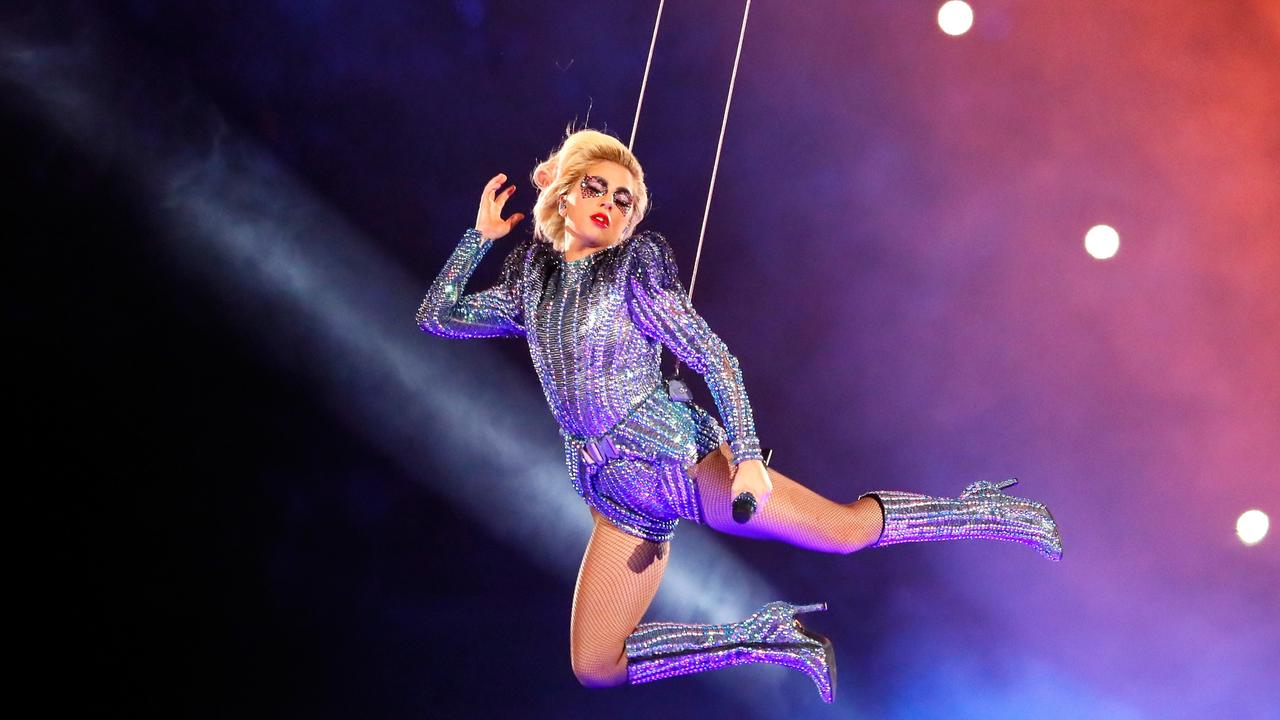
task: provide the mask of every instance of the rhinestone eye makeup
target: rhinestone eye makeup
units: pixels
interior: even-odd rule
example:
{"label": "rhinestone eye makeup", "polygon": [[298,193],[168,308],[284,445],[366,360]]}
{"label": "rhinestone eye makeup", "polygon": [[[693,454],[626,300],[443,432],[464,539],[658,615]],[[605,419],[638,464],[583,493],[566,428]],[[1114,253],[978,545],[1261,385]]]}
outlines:
{"label": "rhinestone eye makeup", "polygon": [[[581,194],[583,198],[595,198],[603,196],[608,190],[608,181],[599,176],[585,175],[580,182]],[[613,192],[612,201],[617,206],[624,216],[629,216],[634,207],[634,199],[630,191],[625,188],[620,188]]]}

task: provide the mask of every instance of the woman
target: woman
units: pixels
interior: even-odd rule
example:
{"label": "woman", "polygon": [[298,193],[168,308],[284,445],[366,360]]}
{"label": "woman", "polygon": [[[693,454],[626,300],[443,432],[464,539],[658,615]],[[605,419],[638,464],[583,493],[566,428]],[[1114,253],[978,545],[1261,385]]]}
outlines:
{"label": "woman", "polygon": [[[664,575],[672,532],[681,517],[733,535],[778,540],[814,550],[840,553],[905,542],[975,537],[1024,542],[1055,561],[1061,557],[1061,537],[1045,506],[1000,492],[1015,481],[973,483],[956,500],[892,491],[873,491],[846,505],[830,501],[764,464],[738,361],[689,303],[668,243],[657,233],[633,234],[649,208],[643,170],[633,154],[616,138],[591,130],[574,131],[531,175],[538,190],[534,236],[517,244],[505,258],[499,283],[483,292],[463,294],[465,284],[489,248],[525,217],[519,212],[504,220],[500,213],[516,189],[497,174],[483,190],[475,227],[467,230],[420,305],[416,321],[425,332],[454,338],[525,337],[549,405],[560,426],[571,481],[592,512],[594,525],[575,588],[571,625],[571,664],[581,684],[593,687],[635,683],[745,663],[770,662],[801,670],[812,678],[826,702],[833,701],[836,668],[830,641],[803,628],[794,616],[826,607],[770,602],[739,623],[715,625],[640,622]],[[724,424],[666,387],[659,368],[663,345],[706,380]],[[732,519],[732,500],[745,491],[756,498],[756,513],[744,524]]]}

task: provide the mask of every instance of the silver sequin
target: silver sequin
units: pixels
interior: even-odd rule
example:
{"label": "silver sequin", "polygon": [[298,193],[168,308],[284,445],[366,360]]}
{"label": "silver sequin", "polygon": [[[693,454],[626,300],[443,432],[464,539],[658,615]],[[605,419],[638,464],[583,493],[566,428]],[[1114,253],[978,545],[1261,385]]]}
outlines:
{"label": "silver sequin", "polygon": [[878,498],[884,512],[884,523],[882,535],[873,546],[885,546],[907,542],[938,541],[975,538],[1016,542],[1030,546],[1046,558],[1057,561],[1062,559],[1062,537],[1053,517],[1042,503],[1004,494],[1001,490],[1016,484],[1017,480],[1012,478],[998,483],[979,481],[968,485],[959,498],[942,498],[898,491],[882,490],[864,494]]}
{"label": "silver sequin", "polygon": [[813,680],[824,701],[833,703],[835,687],[835,669],[834,652],[829,640],[802,628],[795,618],[797,614],[827,609],[824,603],[798,607],[785,602],[775,601],[765,605],[741,622],[725,624],[688,624],[669,622],[650,622],[639,625],[625,640],[629,684],[636,684],[709,670],[751,663],[772,663],[802,671]]}
{"label": "silver sequin", "polygon": [[[680,517],[700,521],[696,489],[688,473],[698,459],[727,440],[735,465],[747,459],[763,459],[738,361],[688,301],[669,245],[658,233],[647,232],[570,262],[547,247],[529,249],[529,243],[520,244],[507,255],[499,283],[483,292],[463,294],[464,286],[494,242],[469,228],[431,286],[419,308],[416,322],[427,332],[452,338],[525,337],[546,399],[564,438],[565,459],[574,488],[589,504],[626,532],[658,543],[669,539]],[[662,345],[705,379],[725,426],[694,403],[678,403],[667,397],[660,367]],[[582,461],[584,442],[609,434],[620,454],[603,466]],[[532,260],[540,253],[554,254],[547,274]]]}

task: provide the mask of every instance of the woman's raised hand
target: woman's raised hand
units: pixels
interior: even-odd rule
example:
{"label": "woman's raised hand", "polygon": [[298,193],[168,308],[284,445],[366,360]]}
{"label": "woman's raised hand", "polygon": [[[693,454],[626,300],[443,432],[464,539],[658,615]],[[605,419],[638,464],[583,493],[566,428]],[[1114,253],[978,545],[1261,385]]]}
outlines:
{"label": "woman's raised hand", "polygon": [[507,219],[502,219],[501,212],[506,202],[517,188],[513,185],[499,190],[508,177],[501,173],[492,178],[485,187],[480,202],[475,227],[484,237],[495,240],[505,236],[521,220],[525,217],[523,213],[514,213]]}

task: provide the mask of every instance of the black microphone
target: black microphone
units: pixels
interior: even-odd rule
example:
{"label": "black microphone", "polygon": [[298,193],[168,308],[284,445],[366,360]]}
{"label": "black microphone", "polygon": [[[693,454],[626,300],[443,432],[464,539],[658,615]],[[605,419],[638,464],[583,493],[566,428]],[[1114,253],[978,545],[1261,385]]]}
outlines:
{"label": "black microphone", "polygon": [[732,513],[734,520],[740,524],[747,523],[757,510],[757,501],[752,493],[744,491],[735,498],[732,505],[733,508]]}
{"label": "black microphone", "polygon": [[[752,493],[744,491],[735,498],[732,504],[732,515],[735,521],[741,524],[747,523],[759,507],[757,501]],[[763,464],[767,467],[770,463],[772,456],[772,448],[762,448]]]}

